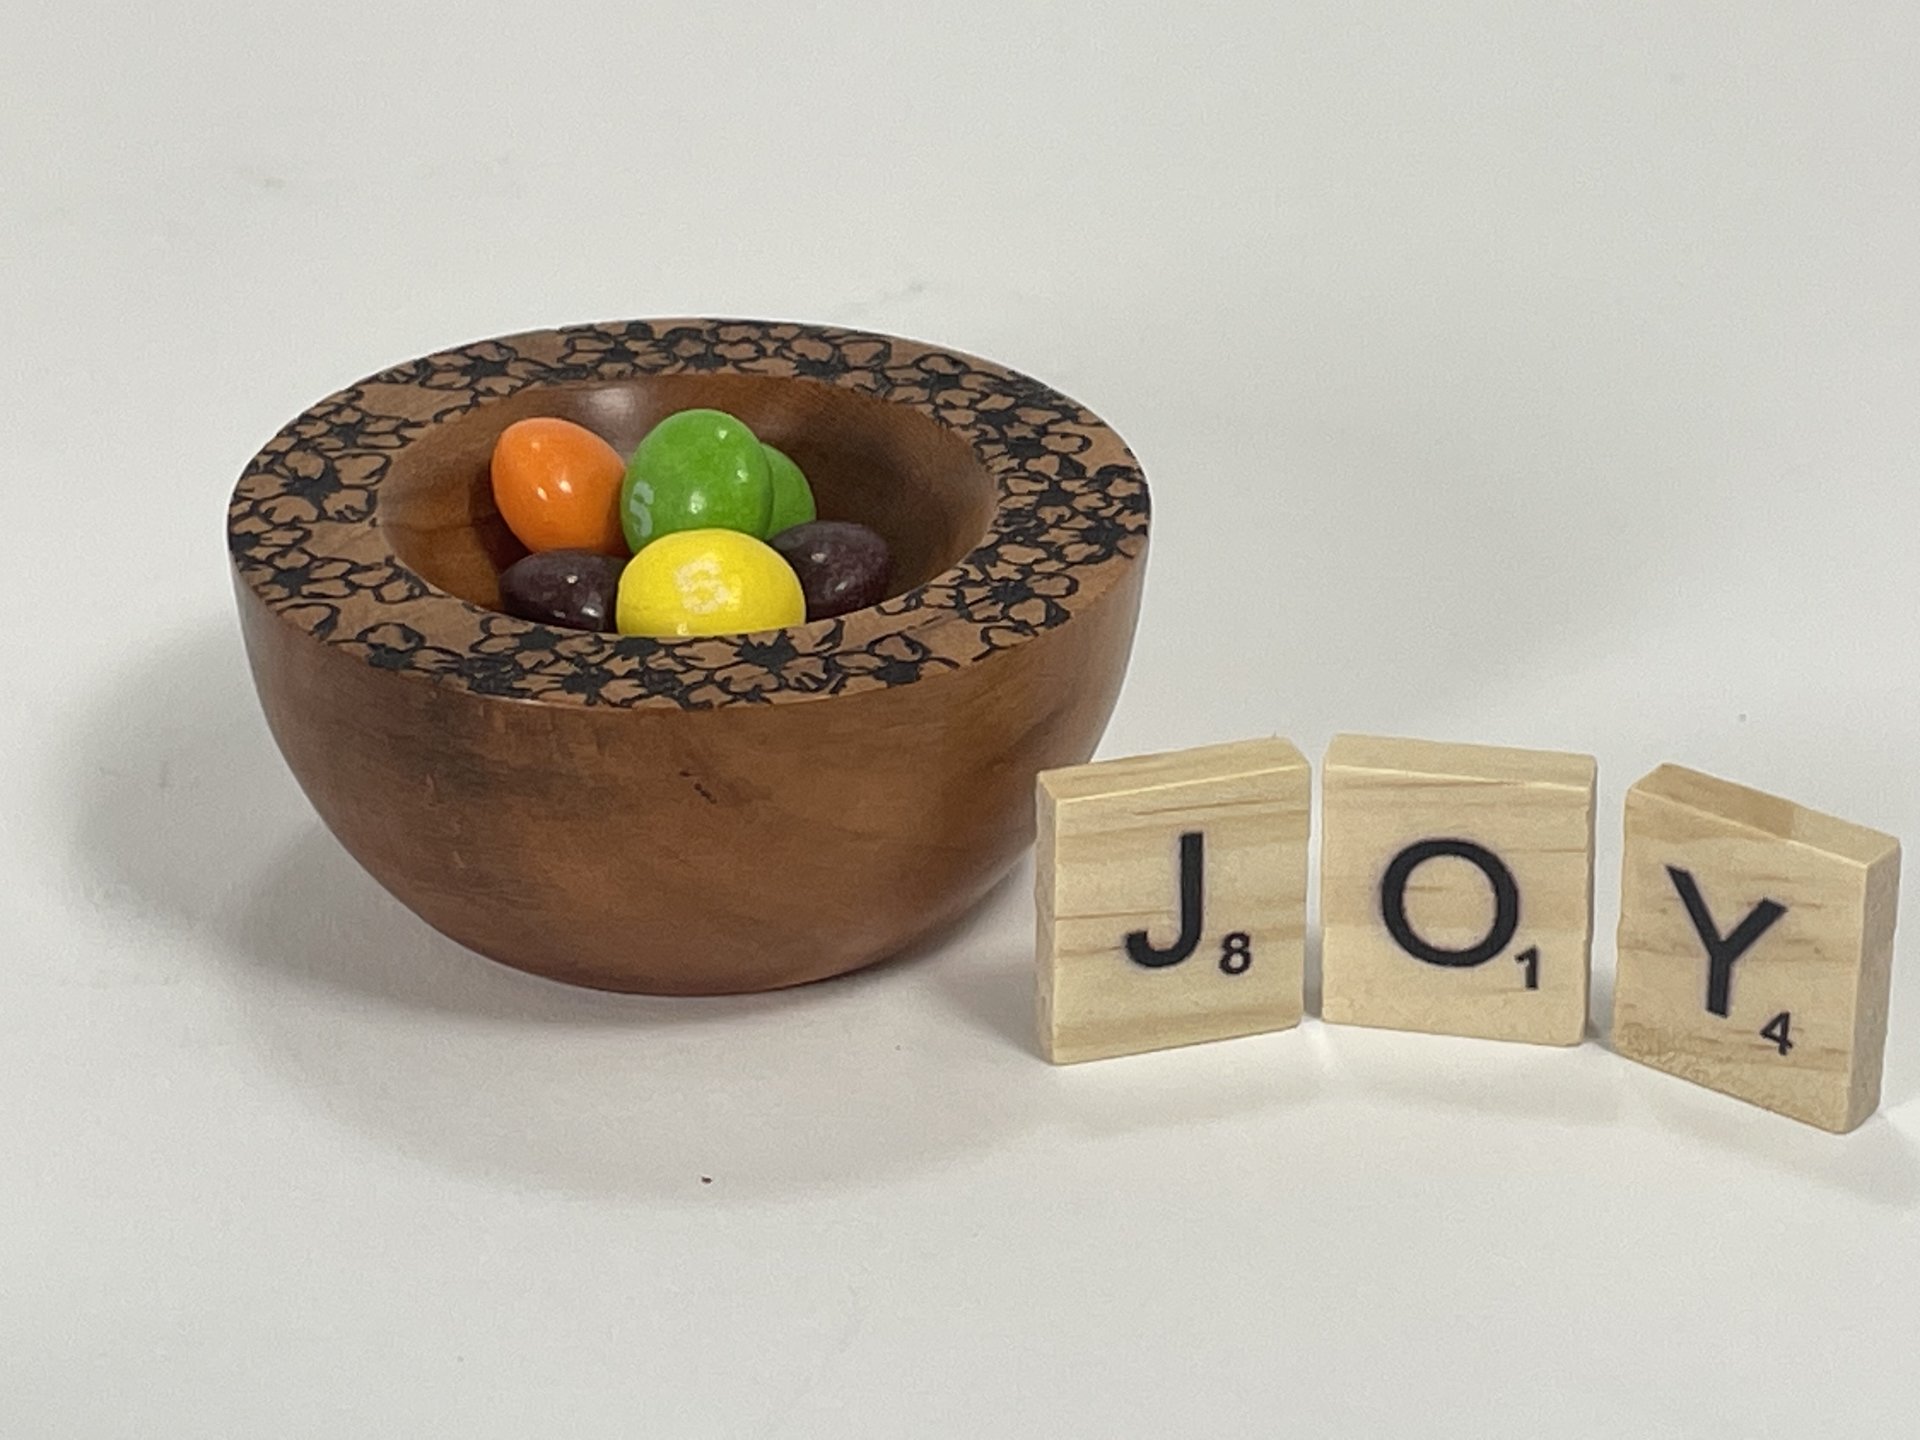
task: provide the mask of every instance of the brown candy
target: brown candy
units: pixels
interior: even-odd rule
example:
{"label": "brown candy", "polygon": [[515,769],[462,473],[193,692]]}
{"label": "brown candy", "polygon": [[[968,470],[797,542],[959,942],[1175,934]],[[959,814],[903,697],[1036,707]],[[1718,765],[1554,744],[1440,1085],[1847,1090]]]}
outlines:
{"label": "brown candy", "polygon": [[829,618],[874,605],[886,597],[891,574],[891,556],[884,538],[867,526],[845,521],[815,521],[795,526],[773,537],[768,543],[785,558],[798,577],[806,600],[807,620]]}
{"label": "brown candy", "polygon": [[580,550],[556,550],[528,555],[505,569],[499,580],[502,608],[513,616],[557,627],[596,631],[614,630],[615,603],[620,576],[627,561],[621,557]]}

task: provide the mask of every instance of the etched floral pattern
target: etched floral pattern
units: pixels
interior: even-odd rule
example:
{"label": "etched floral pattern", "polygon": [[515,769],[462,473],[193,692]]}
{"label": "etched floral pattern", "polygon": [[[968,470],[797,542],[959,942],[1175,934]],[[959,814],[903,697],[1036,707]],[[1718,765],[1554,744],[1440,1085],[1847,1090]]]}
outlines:
{"label": "etched floral pattern", "polygon": [[[281,619],[376,666],[491,696],[593,706],[671,705],[686,708],[771,704],[917,682],[1019,644],[1066,622],[1145,552],[1149,496],[1139,467],[1118,437],[1079,405],[1023,374],[909,341],[835,328],[735,320],[678,320],[585,326],[489,340],[391,367],[311,407],[266,444],[238,480],[229,511],[229,549],[244,581]],[[637,375],[725,371],[782,376],[852,389],[932,415],[966,439],[999,486],[995,520],[985,541],[948,572],[867,612],[766,634],[679,641],[567,632],[496,614],[439,591],[390,556],[374,534],[381,478],[395,454],[446,418],[532,386],[629,379]]]}

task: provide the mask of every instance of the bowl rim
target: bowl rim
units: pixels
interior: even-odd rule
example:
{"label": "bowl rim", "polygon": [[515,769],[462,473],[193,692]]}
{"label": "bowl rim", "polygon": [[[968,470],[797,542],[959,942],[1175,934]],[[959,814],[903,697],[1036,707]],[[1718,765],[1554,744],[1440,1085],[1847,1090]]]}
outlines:
{"label": "bowl rim", "polygon": [[[883,333],[797,322],[708,317],[617,321],[559,327],[479,340],[385,368],[311,406],[281,429],[245,467],[228,508],[228,547],[239,581],[285,622],[378,668],[495,698],[588,706],[695,709],[800,702],[915,683],[1026,643],[1089,607],[1145,555],[1149,494],[1139,464],[1119,434],[1084,406],[1029,376],[973,355]],[[719,372],[828,384],[922,411],[966,441],[997,487],[987,535],[957,563],[923,584],[861,612],[772,631],[679,640],[562,630],[491,611],[436,587],[396,559],[378,524],[380,482],[397,453],[441,423],[533,386],[587,386],[653,375]]]}

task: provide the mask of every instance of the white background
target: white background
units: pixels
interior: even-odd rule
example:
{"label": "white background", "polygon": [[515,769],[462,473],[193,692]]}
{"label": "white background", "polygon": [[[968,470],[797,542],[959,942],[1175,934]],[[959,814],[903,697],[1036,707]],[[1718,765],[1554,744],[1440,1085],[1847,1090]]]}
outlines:
{"label": "white background", "polygon": [[1593,1042],[1574,1052],[1324,1028],[1055,1072],[1031,1050],[1031,868],[1023,865],[952,944],[857,979],[759,999],[681,1003],[578,993],[505,971],[436,938],[360,873],[318,825],[270,745],[245,676],[222,547],[225,496],[252,450],[305,404],[381,365],[492,333],[587,319],[714,312],[840,322],[921,336],[1016,365],[1087,401],[1132,440],[1155,486],[1154,557],[1133,668],[1103,754],[1284,732],[1314,755],[1342,728],[1585,750],[1602,761],[1596,1020],[1608,1014],[1622,789],[1673,758],[1914,839],[1920,516],[1920,6],[1886,3],[927,5],[382,4],[8,7],[0,64],[0,333],[6,336],[0,608],[0,1432],[9,1437],[1537,1436],[1844,1437],[1910,1433],[1920,1393],[1920,930],[1897,967],[1884,1114],[1840,1140],[1632,1066]]}

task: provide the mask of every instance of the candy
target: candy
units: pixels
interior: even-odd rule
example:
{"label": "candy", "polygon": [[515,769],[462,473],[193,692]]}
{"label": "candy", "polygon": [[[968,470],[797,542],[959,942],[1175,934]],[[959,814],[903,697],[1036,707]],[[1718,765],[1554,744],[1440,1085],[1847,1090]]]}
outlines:
{"label": "candy", "polygon": [[817,513],[814,498],[808,481],[798,465],[782,451],[771,445],[763,444],[769,467],[773,496],[771,514],[765,534],[773,536],[798,525],[813,521]]}
{"label": "candy", "polygon": [[764,538],[772,510],[772,486],[767,454],[746,424],[722,411],[689,408],[662,419],[642,440],[627,466],[620,492],[620,516],[628,544],[635,553],[664,535],[692,530],[723,529]]}
{"label": "candy", "polygon": [[715,635],[769,629],[798,624],[806,618],[806,601],[799,581],[785,560],[765,542],[734,530],[697,529],[662,535],[636,554],[621,574],[617,602],[617,624],[621,634],[662,637]]}
{"label": "candy", "polygon": [[808,620],[828,618],[871,606],[886,598],[892,561],[885,539],[866,526],[844,521],[818,521],[794,527],[776,535],[769,543],[791,566],[801,583]]}
{"label": "candy", "polygon": [[512,423],[498,437],[491,456],[490,473],[493,497],[503,519],[522,544],[535,553],[573,548],[623,556],[627,551],[620,522],[619,501],[625,467],[618,453],[595,433],[558,417],[535,417]]}
{"label": "candy", "polygon": [[547,625],[590,631],[612,631],[616,596],[625,561],[618,557],[581,550],[557,550],[525,556],[502,572],[499,582],[502,607],[508,614]]}

